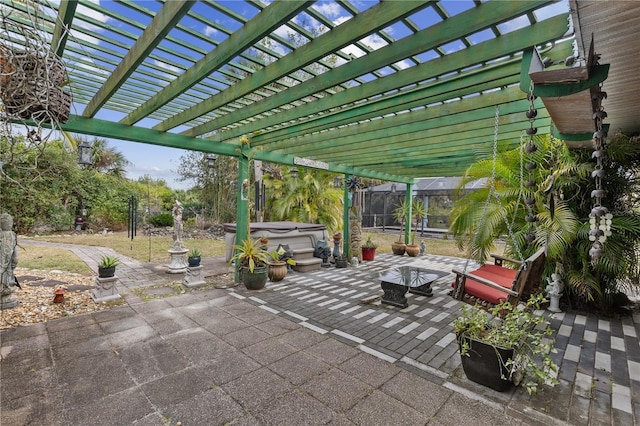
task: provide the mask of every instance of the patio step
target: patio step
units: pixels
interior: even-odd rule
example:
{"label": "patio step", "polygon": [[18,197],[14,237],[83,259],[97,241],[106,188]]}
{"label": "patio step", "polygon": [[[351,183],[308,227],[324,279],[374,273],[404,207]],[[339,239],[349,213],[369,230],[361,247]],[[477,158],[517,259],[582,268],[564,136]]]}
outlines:
{"label": "patio step", "polygon": [[296,248],[292,250],[293,254],[292,258],[297,262],[293,269],[298,272],[309,272],[321,269],[322,259],[313,256],[314,248]]}

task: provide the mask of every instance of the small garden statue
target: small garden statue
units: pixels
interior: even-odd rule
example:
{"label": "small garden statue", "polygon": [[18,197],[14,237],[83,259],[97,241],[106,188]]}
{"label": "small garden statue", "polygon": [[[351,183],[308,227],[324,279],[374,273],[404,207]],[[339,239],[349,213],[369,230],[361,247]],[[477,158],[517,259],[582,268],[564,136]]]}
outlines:
{"label": "small garden statue", "polygon": [[0,292],[0,310],[10,309],[16,307],[19,303],[12,294],[19,285],[14,274],[14,270],[17,265],[17,239],[16,234],[12,231],[13,223],[13,219],[11,215],[4,213],[0,217],[0,281],[1,285]]}
{"label": "small garden statue", "polygon": [[182,241],[183,231],[183,225],[182,218],[183,208],[181,203],[177,200],[176,200],[172,211],[174,228],[173,241],[173,250],[181,250],[186,249]]}
{"label": "small garden statue", "polygon": [[549,297],[550,303],[549,307],[547,309],[552,312],[561,312],[561,309],[559,307],[559,300],[562,294],[564,285],[563,284],[560,275],[556,273],[551,274],[551,278],[547,278],[548,284],[545,289]]}
{"label": "small garden statue", "polygon": [[424,240],[422,240],[420,244],[420,256],[424,256],[426,251],[426,245]]}

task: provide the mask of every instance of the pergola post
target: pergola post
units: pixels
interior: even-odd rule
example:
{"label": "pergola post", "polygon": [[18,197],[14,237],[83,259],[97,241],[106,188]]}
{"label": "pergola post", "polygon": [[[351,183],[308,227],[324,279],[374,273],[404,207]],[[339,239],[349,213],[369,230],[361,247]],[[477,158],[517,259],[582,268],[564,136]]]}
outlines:
{"label": "pergola post", "polygon": [[405,220],[404,239],[405,244],[409,244],[411,240],[412,215],[412,184],[408,183],[406,185],[405,200],[406,204],[407,202],[408,207]]}
{"label": "pergola post", "polygon": [[343,181],[343,241],[343,252],[349,259],[351,254],[350,252],[349,235],[349,211],[351,206],[350,197],[349,198],[350,193],[348,189],[346,184],[351,175],[345,174]]}
{"label": "pergola post", "polygon": [[[247,148],[243,146],[243,155],[238,156],[237,195],[236,228],[236,244],[242,244],[243,241],[248,238],[250,234],[249,225],[249,182],[248,178],[249,164],[249,159],[246,153]],[[238,264],[234,268],[236,282],[240,280]]]}

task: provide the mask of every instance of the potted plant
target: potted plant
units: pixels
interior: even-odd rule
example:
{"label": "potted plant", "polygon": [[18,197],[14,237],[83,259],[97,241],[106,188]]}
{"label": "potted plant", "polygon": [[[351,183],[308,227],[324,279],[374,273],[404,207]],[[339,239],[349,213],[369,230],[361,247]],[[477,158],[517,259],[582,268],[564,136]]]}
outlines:
{"label": "potted plant", "polygon": [[398,237],[398,241],[392,242],[392,252],[396,255],[404,255],[406,249],[406,245],[402,238],[404,234],[404,226],[406,218],[408,211],[409,205],[405,200],[394,210],[393,215],[395,221],[401,224],[400,232]]}
{"label": "potted plant", "polygon": [[426,209],[424,204],[421,200],[415,199],[412,202],[411,212],[412,224],[410,225],[414,226],[411,235],[411,243],[406,245],[405,249],[407,254],[412,257],[417,257],[420,252],[420,246],[417,244],[415,244],[415,238],[419,224],[426,214]]}
{"label": "potted plant", "polygon": [[199,249],[197,248],[192,248],[189,253],[188,256],[188,266],[191,267],[195,267],[200,266],[201,260],[201,253]]}
{"label": "potted plant", "polygon": [[281,246],[280,250],[274,250],[268,253],[271,259],[268,263],[268,277],[270,281],[275,282],[280,281],[284,279],[288,272],[288,265],[295,266],[296,264],[295,260],[290,257],[284,258],[286,251]]}
{"label": "potted plant", "polygon": [[239,269],[242,281],[247,289],[254,290],[262,289],[265,285],[268,277],[268,263],[269,257],[268,252],[261,249],[260,239],[254,240],[247,238],[239,245],[234,245],[235,255],[229,260],[229,264],[235,262],[235,266]]}
{"label": "potted plant", "polygon": [[100,263],[98,265],[98,274],[99,278],[109,278],[115,276],[116,266],[120,264],[120,260],[115,256],[108,256],[106,255],[101,257]]}
{"label": "potted plant", "polygon": [[368,235],[366,242],[363,244],[361,248],[362,252],[362,257],[363,261],[373,261],[375,257],[375,251],[377,247],[377,246],[371,239],[371,235]]}
{"label": "potted plant", "polygon": [[513,385],[523,384],[529,394],[536,393],[541,385],[552,385],[558,383],[556,376],[558,368],[549,354],[555,351],[551,337],[552,332],[545,317],[533,313],[545,301],[543,294],[531,297],[525,306],[513,305],[506,301],[494,307],[487,312],[476,307],[463,306],[461,315],[453,321],[461,355],[463,370],[469,379],[498,391],[505,391]]}

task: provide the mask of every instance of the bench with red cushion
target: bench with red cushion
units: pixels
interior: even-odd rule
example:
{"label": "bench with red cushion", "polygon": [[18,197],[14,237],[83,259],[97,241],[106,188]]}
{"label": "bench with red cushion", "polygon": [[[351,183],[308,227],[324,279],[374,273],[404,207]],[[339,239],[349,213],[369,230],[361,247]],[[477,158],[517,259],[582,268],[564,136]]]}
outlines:
{"label": "bench with red cushion", "polygon": [[[511,289],[518,271],[513,269],[506,268],[494,265],[486,264],[477,269],[468,273],[472,275],[487,279],[507,289]],[[501,291],[490,287],[482,283],[467,277],[465,284],[465,293],[469,295],[493,304],[497,304],[507,299],[507,293]],[[455,281],[451,286],[455,286]]]}
{"label": "bench with red cushion", "polygon": [[[521,297],[528,297],[534,288],[540,285],[546,258],[545,249],[541,248],[522,262],[495,255],[497,264],[486,264],[473,271],[468,272],[452,269],[457,278],[452,285],[453,289],[452,296],[457,299],[465,302],[475,304],[479,303],[485,307],[489,305],[496,305],[505,300],[513,304],[518,303]],[[501,266],[503,260],[519,265],[519,269],[512,269]]]}

